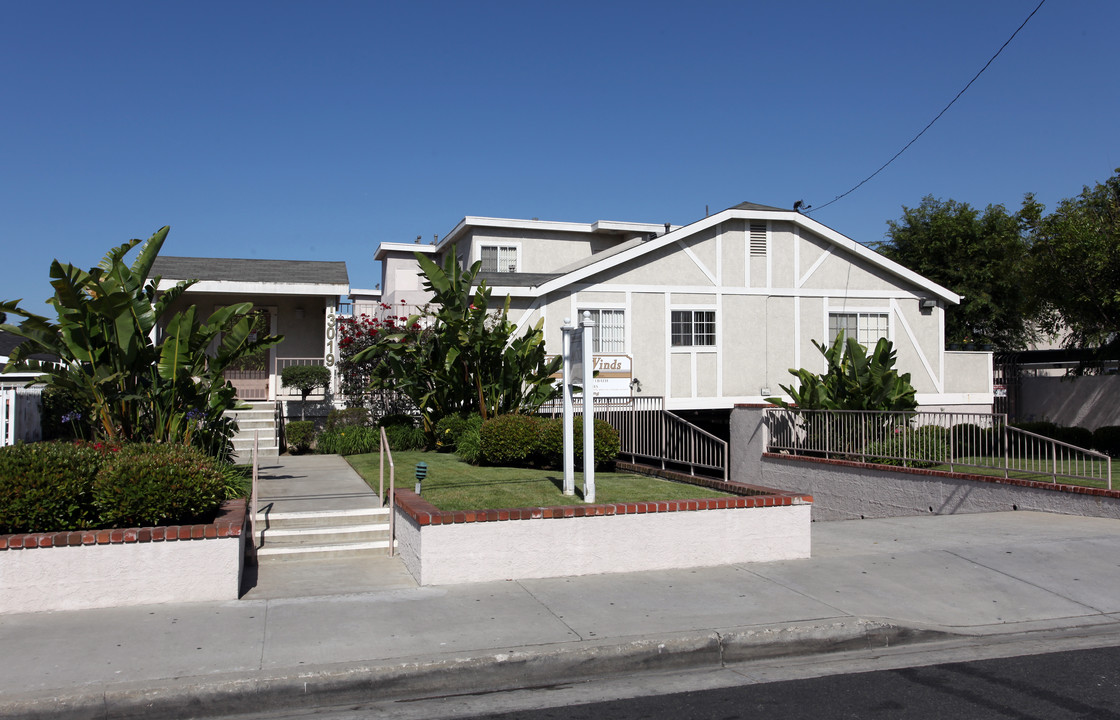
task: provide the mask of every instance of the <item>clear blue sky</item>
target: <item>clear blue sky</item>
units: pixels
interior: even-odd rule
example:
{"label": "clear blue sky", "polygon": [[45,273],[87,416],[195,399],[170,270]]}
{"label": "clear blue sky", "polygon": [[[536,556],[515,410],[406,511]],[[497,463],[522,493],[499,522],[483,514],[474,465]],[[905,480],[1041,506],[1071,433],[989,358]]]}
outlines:
{"label": "clear blue sky", "polygon": [[[743,2],[7,2],[0,23],[0,229],[4,257],[0,299],[25,298],[25,307],[44,309],[51,258],[92,267],[110,246],[171,225],[165,255],[346,260],[352,287],[371,287],[381,279],[372,257],[378,243],[444,236],[465,214],[587,222],[602,219],[684,224],[745,200],[786,207],[801,199],[817,207],[849,189],[897,152],[954,97],[1037,5],[1037,0],[940,0],[936,2]],[[1017,38],[943,118],[878,178],[812,217],[863,243],[881,240],[888,221],[929,194],[982,206],[1001,202],[1014,209],[1029,190],[1048,206],[1110,176],[1120,164],[1119,3],[1114,0],[1049,0]]]}

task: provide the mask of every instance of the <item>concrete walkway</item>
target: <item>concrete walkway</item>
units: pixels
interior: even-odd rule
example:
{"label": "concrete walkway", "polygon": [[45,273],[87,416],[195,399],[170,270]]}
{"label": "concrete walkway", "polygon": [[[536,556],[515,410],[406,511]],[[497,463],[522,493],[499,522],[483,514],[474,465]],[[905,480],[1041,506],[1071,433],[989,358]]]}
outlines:
{"label": "concrete walkway", "polygon": [[[418,588],[395,560],[311,567],[272,576],[265,570],[240,601],[0,616],[0,644],[7,662],[0,679],[0,717],[188,717],[333,704],[569,681],[608,674],[722,665],[757,658],[960,638],[982,643],[1001,636],[1029,633],[1120,633],[1120,521],[1021,512],[814,524],[812,559],[682,570]],[[302,503],[307,492],[283,500]]]}

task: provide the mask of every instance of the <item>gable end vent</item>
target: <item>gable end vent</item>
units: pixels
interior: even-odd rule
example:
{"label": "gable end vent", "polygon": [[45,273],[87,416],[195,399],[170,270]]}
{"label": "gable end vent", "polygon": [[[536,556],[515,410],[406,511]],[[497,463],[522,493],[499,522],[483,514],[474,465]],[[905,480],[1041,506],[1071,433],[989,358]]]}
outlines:
{"label": "gable end vent", "polygon": [[755,256],[765,256],[767,253],[767,227],[766,223],[751,223],[749,228],[750,240],[750,255]]}

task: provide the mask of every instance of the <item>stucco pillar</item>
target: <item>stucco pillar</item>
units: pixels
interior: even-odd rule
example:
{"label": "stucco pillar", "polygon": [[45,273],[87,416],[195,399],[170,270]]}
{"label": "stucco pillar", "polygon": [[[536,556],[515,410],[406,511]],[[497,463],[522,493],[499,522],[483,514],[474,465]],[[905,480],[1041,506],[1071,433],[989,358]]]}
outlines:
{"label": "stucco pillar", "polygon": [[765,485],[761,457],[766,449],[767,438],[765,422],[766,417],[765,410],[770,405],[762,404],[753,405],[741,404],[734,407],[731,414],[729,453],[730,457],[729,480],[736,482]]}

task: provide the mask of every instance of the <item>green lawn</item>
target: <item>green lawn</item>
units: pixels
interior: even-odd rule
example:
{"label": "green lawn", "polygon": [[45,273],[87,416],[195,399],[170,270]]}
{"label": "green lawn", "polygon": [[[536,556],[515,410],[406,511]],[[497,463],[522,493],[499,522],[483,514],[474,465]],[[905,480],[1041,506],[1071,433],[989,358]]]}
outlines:
{"label": "green lawn", "polygon": [[[1002,459],[985,457],[961,457],[958,462],[971,463],[978,465],[993,465],[989,467],[974,467],[970,465],[953,464],[952,471],[983,475],[1003,477]],[[1030,466],[1023,469],[1009,471],[1008,476],[1017,479],[1051,483],[1054,479],[1050,472],[1050,461],[1046,460],[1032,461]],[[1056,483],[1097,488],[1107,488],[1106,481],[1063,476],[1059,473]],[[1073,468],[1068,468],[1068,472],[1076,472],[1080,475],[1090,475],[1101,477],[1105,475],[1104,463],[1100,461],[1092,461]],[[1111,464],[1112,489],[1120,489],[1120,460],[1114,459]],[[950,471],[950,464],[942,464],[930,469]],[[1064,471],[1060,463],[1058,471]]]}
{"label": "green lawn", "polygon": [[[423,483],[422,494],[424,499],[444,511],[538,507],[578,504],[582,501],[582,473],[575,473],[576,498],[562,495],[563,471],[497,467],[476,467],[460,461],[454,454],[427,452],[395,452],[396,484],[411,489],[415,483],[415,465],[424,461],[428,466],[428,474]],[[613,472],[596,472],[596,503],[638,502],[727,497],[731,495],[703,487],[669,481],[642,475]],[[379,454],[350,455],[346,458],[359,474],[376,490],[379,482]]]}

